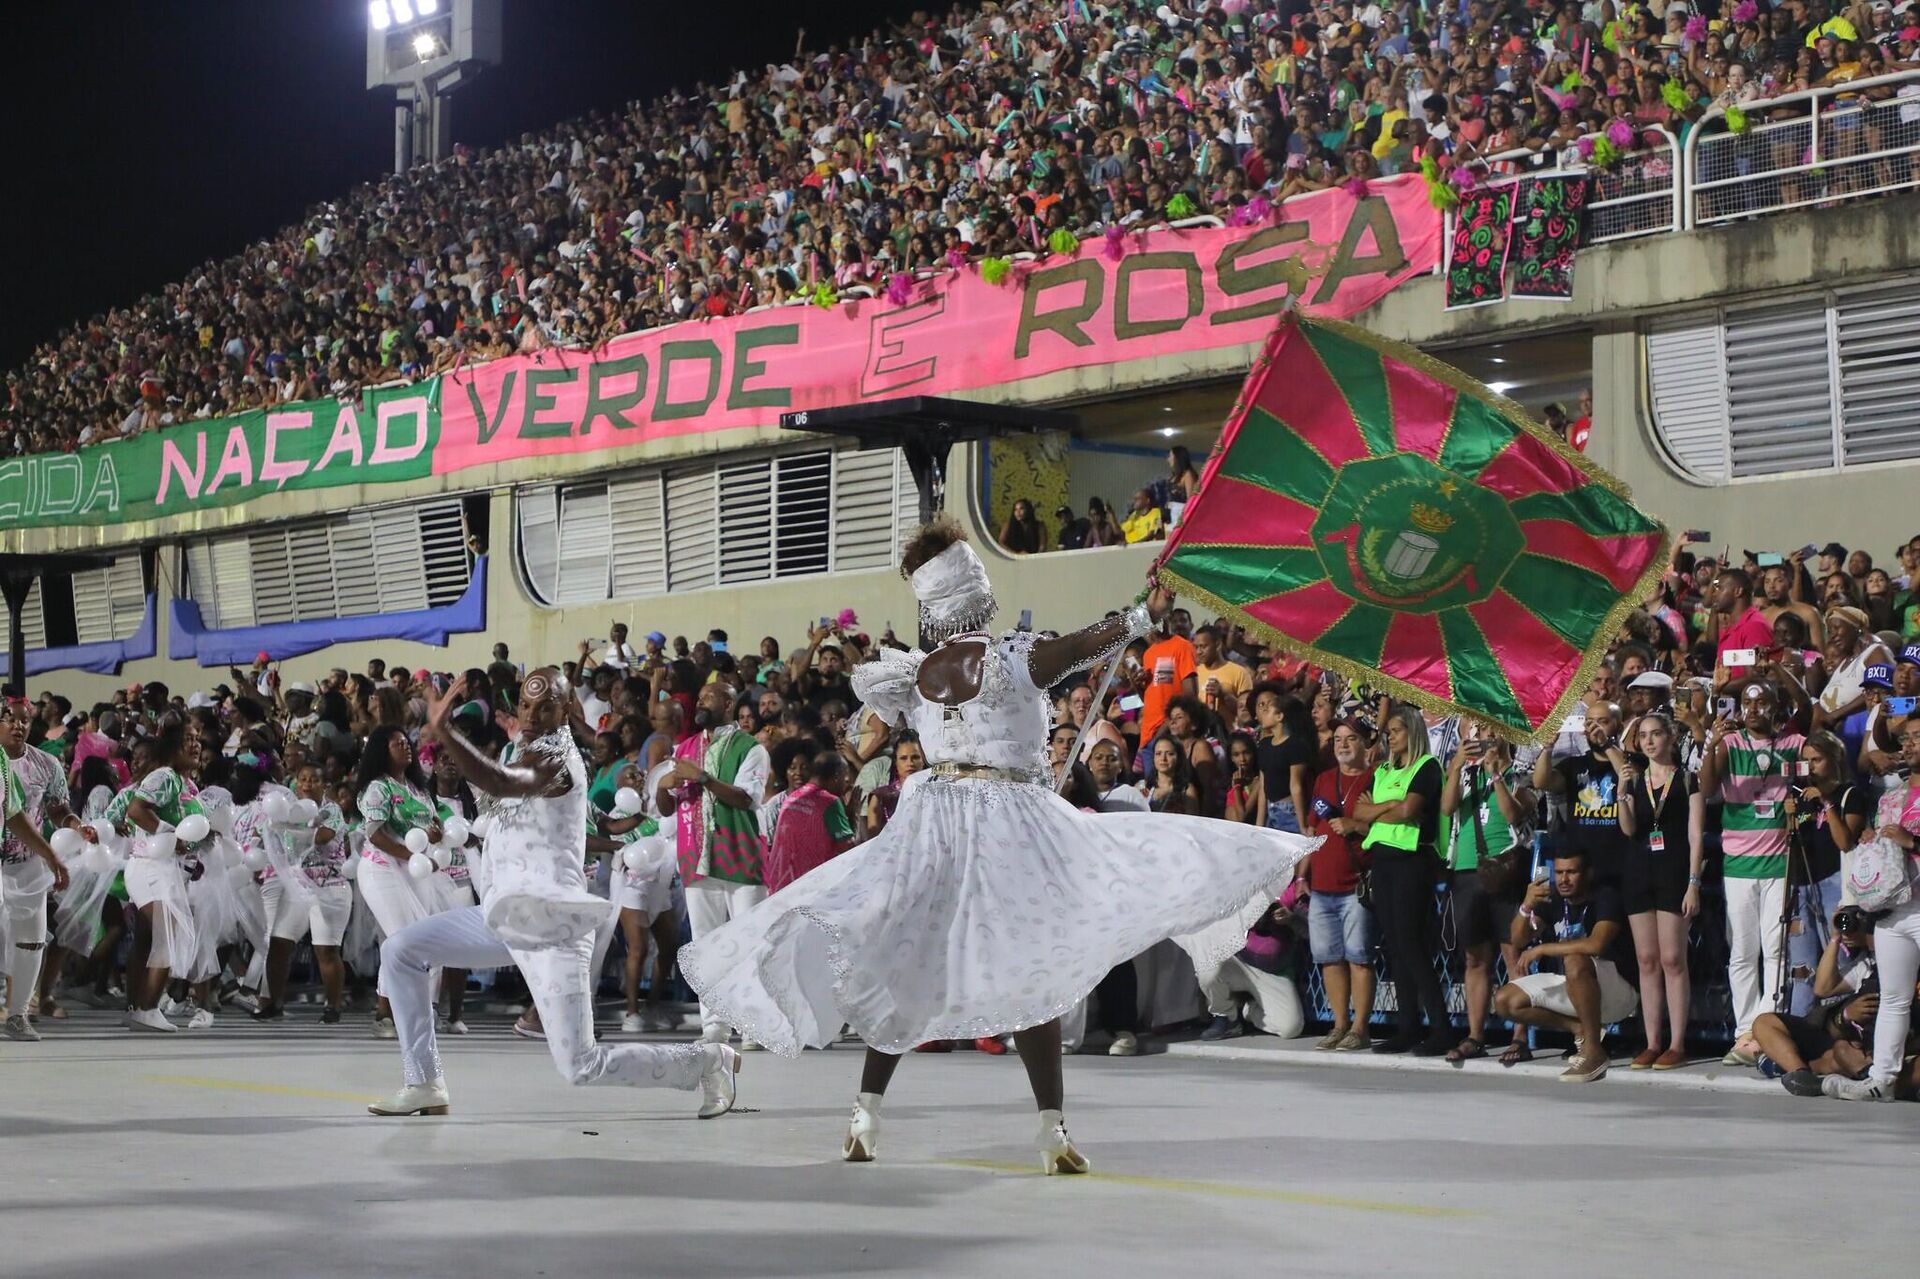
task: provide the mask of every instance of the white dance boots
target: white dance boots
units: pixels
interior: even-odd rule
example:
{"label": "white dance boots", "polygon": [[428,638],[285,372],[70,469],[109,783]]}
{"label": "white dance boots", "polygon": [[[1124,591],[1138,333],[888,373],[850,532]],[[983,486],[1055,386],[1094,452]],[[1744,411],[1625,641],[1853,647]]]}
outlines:
{"label": "white dance boots", "polygon": [[443,1075],[422,1083],[405,1086],[385,1100],[368,1106],[368,1113],[379,1116],[447,1115],[450,1111],[450,1099]]}
{"label": "white dance boots", "polygon": [[843,1159],[849,1162],[871,1162],[877,1156],[877,1142],[880,1125],[880,1111],[883,1099],[883,1094],[861,1092],[857,1095],[848,1134],[843,1145]]}
{"label": "white dance boots", "polygon": [[697,1113],[699,1119],[708,1119],[720,1116],[732,1109],[737,1095],[737,1077],[741,1063],[738,1051],[723,1043],[706,1042],[699,1045],[704,1062],[700,1082],[702,1101]]}
{"label": "white dance boots", "polygon": [[1082,1174],[1090,1172],[1090,1164],[1074,1147],[1068,1135],[1062,1111],[1058,1110],[1041,1110],[1039,1114],[1041,1126],[1037,1141],[1041,1156],[1043,1170],[1047,1176],[1062,1174]]}

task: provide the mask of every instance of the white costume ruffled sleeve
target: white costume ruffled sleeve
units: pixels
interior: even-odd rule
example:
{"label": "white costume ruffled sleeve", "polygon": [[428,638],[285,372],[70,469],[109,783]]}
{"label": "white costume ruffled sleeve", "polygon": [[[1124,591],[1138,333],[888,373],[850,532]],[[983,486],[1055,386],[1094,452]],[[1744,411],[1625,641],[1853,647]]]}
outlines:
{"label": "white costume ruffled sleeve", "polygon": [[[890,726],[900,726],[908,721],[915,705],[917,672],[926,655],[918,649],[903,651],[882,647],[873,659],[855,666],[850,674],[853,691],[866,711],[873,713]],[[860,722],[857,717],[849,722]]]}

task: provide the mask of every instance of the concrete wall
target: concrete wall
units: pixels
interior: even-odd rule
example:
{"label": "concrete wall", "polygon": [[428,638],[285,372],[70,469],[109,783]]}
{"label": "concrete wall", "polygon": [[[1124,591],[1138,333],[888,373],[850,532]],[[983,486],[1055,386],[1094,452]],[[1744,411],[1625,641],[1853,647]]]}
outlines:
{"label": "concrete wall", "polygon": [[[1787,547],[1830,538],[1868,547],[1878,558],[1920,524],[1908,511],[1914,464],[1889,464],[1881,475],[1803,476],[1710,487],[1682,477],[1656,447],[1648,415],[1641,325],[1649,315],[1708,302],[1867,279],[1920,263],[1920,196],[1905,196],[1848,207],[1779,216],[1724,228],[1617,243],[1582,253],[1571,303],[1515,303],[1447,313],[1438,278],[1415,281],[1392,293],[1360,320],[1374,331],[1439,350],[1549,329],[1590,328],[1594,334],[1595,427],[1589,453],[1629,483],[1645,508],[1677,527],[1708,527],[1719,545]],[[0,530],[0,549],[27,552],[126,545],[457,491],[492,491],[493,570],[487,635],[456,638],[447,651],[391,642],[347,645],[286,664],[287,678],[306,678],[338,664],[356,670],[374,655],[390,661],[412,648],[420,664],[443,668],[482,662],[493,640],[506,640],[519,661],[572,655],[582,638],[605,636],[610,620],[696,638],[715,625],[729,630],[737,648],[750,651],[764,632],[792,643],[820,615],[851,606],[875,634],[890,620],[906,636],[914,622],[911,595],[895,573],[878,571],[551,611],[528,600],[513,569],[511,486],[596,473],[641,459],[636,450],[487,468],[400,485],[290,493],[239,506],[111,529]],[[1065,628],[1085,623],[1133,596],[1154,553],[1151,548],[1124,548],[1014,560],[998,551],[978,507],[978,460],[971,449],[954,451],[948,505],[970,522],[1005,603],[1004,624],[1031,606],[1036,627]],[[1067,405],[1245,371],[1254,349],[1241,347],[1064,372],[990,390],[983,401]],[[86,699],[134,679],[160,678],[185,689],[214,682],[206,672],[156,659],[133,665],[118,681],[66,672],[30,682]],[[648,460],[739,449],[780,439],[777,427],[670,440],[644,450]],[[1123,486],[1107,485],[1101,495],[1124,506]],[[1072,501],[1084,510],[1086,492],[1076,480]]]}

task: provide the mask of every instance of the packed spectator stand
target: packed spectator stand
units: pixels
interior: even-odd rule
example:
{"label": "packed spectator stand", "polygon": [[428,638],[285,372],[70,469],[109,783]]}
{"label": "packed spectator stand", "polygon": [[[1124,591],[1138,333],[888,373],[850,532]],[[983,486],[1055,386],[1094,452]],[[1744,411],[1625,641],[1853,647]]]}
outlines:
{"label": "packed spectator stand", "polygon": [[[1703,115],[1920,67],[1920,11],[1912,0],[1585,4],[1399,3],[1019,0],[920,14],[851,42],[812,48],[803,32],[788,62],[561,125],[371,184],[161,292],[71,326],[6,375],[8,452],[58,452],[184,421],[334,396],[541,346],[596,347],[619,334],[761,307],[878,293],[896,279],[1049,248],[1054,238],[1199,218],[1248,219],[1294,195],[1431,165],[1435,177],[1483,181],[1531,163],[1584,163],[1631,150],[1656,131],[1681,138]],[[1792,164],[1792,204],[1915,184],[1919,152],[1848,163],[1847,155],[1884,153],[1895,116],[1865,115],[1839,96],[1838,165]],[[1714,181],[1773,162],[1747,153],[1796,138],[1790,131],[1710,160]],[[1705,200],[1714,218],[1738,216],[1742,202],[1720,189]],[[1890,104],[1897,88],[1878,80],[1858,97]],[[1762,110],[1763,122],[1806,113],[1805,105]],[[1673,164],[1672,146],[1646,164]]]}

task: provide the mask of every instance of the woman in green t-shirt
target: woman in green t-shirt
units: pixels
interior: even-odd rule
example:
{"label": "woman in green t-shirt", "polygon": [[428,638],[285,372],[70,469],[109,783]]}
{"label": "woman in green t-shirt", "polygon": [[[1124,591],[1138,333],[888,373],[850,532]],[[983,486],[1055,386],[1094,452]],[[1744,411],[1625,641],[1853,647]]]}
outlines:
{"label": "woman in green t-shirt", "polygon": [[[1354,817],[1372,823],[1362,846],[1372,854],[1372,900],[1397,997],[1399,1032],[1373,1046],[1374,1052],[1440,1056],[1454,1043],[1435,963],[1438,946],[1434,893],[1440,862],[1435,845],[1442,785],[1441,767],[1429,752],[1425,718],[1411,705],[1394,705],[1386,717],[1386,757],[1377,765],[1369,799],[1355,802]],[[1424,1010],[1428,1026],[1423,1034],[1420,1018]]]}

